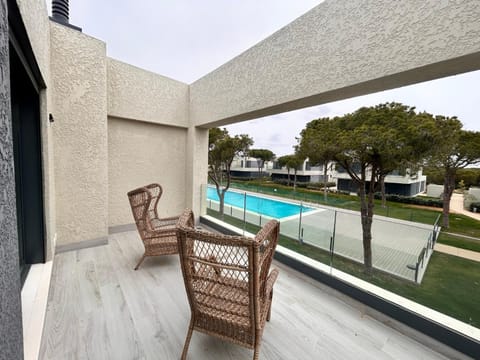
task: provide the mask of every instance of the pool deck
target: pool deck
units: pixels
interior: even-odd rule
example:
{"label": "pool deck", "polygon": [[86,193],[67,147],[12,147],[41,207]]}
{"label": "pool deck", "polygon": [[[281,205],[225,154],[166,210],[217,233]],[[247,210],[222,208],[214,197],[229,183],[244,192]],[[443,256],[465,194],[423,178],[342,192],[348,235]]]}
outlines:
{"label": "pool deck", "polygon": [[[330,243],[333,233],[335,233],[334,246],[335,253],[358,262],[363,262],[363,253],[362,230],[359,212],[318,205],[309,203],[302,203],[302,205],[317,209],[308,212],[279,219],[281,223],[281,234],[296,240],[299,240],[327,251],[330,249]],[[373,267],[411,281],[415,281],[415,270],[411,270],[416,264],[419,255],[426,246],[434,226],[380,216],[374,216],[372,227],[372,243]],[[243,209],[225,203],[225,213],[241,220],[245,219],[249,223],[261,226],[272,218],[248,210],[244,215]],[[425,260],[419,270],[418,279],[420,283],[426,268],[432,250],[428,248]],[[212,200],[209,204],[211,209],[218,211],[219,203]],[[260,195],[270,199],[286,202],[284,198],[280,198],[260,194]],[[259,197],[259,193],[246,193]],[[292,203],[299,205],[298,201],[291,200]]]}

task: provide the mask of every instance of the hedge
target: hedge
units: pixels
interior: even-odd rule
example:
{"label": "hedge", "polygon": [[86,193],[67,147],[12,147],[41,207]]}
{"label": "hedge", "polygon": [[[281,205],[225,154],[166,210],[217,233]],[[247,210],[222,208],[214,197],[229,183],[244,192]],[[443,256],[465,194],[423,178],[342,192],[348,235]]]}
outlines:
{"label": "hedge", "polygon": [[[441,208],[443,207],[443,202],[441,199],[437,199],[418,197],[411,197],[399,195],[391,194],[386,194],[386,200],[389,201],[401,203],[417,205],[434,207]],[[375,199],[381,199],[381,193],[375,193]]]}
{"label": "hedge", "polygon": [[469,210],[473,212],[480,212],[480,202],[472,202],[470,205],[470,206]]}

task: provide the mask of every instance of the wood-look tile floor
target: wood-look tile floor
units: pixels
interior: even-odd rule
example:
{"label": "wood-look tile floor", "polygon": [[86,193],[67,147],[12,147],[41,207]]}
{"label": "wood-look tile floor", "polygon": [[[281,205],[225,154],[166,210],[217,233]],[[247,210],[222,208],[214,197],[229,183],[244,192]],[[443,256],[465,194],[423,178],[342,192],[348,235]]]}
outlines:
{"label": "wood-look tile floor", "polygon": [[[56,360],[73,359],[179,359],[187,331],[190,313],[183,282],[178,256],[174,255],[146,259],[138,271],[132,270],[143,252],[141,241],[135,231],[111,235],[108,245],[58,254],[55,258],[42,343],[40,353],[40,359]],[[271,321],[267,324],[264,332],[260,355],[262,359],[448,359],[440,354],[367,315],[350,301],[345,302],[333,291],[305,277],[282,265],[273,264],[280,269],[280,276],[275,286]],[[252,359],[253,351],[194,331],[188,354],[188,359]]]}

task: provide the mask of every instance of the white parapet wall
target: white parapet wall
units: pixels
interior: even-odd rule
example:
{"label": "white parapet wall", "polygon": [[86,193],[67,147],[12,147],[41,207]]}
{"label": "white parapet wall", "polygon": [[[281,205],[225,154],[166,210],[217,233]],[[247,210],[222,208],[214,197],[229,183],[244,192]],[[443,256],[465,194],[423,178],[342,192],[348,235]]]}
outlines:
{"label": "white parapet wall", "polygon": [[476,201],[480,201],[480,188],[476,187],[471,187],[468,192]]}
{"label": "white parapet wall", "polygon": [[436,198],[440,198],[443,193],[444,188],[443,185],[432,184],[428,184],[430,185],[427,185],[427,196]]}

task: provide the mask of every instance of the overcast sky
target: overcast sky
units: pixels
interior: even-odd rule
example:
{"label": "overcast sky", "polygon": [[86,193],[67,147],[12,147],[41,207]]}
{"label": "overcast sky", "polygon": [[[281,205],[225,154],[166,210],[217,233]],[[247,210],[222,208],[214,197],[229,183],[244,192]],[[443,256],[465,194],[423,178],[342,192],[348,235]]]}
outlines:
{"label": "overcast sky", "polygon": [[[286,25],[321,2],[317,0],[169,0],[70,0],[70,22],[82,28],[83,32],[106,42],[108,56],[180,81],[190,83],[205,75]],[[388,101],[397,101],[434,114],[458,116],[468,130],[480,130],[480,118],[477,114],[480,106],[480,71],[474,72],[392,90],[276,115],[228,126],[231,134],[246,133],[255,139],[254,148],[270,148],[278,157],[292,152],[295,139],[308,121],[325,116],[341,115],[353,111],[362,106],[369,106]]]}

